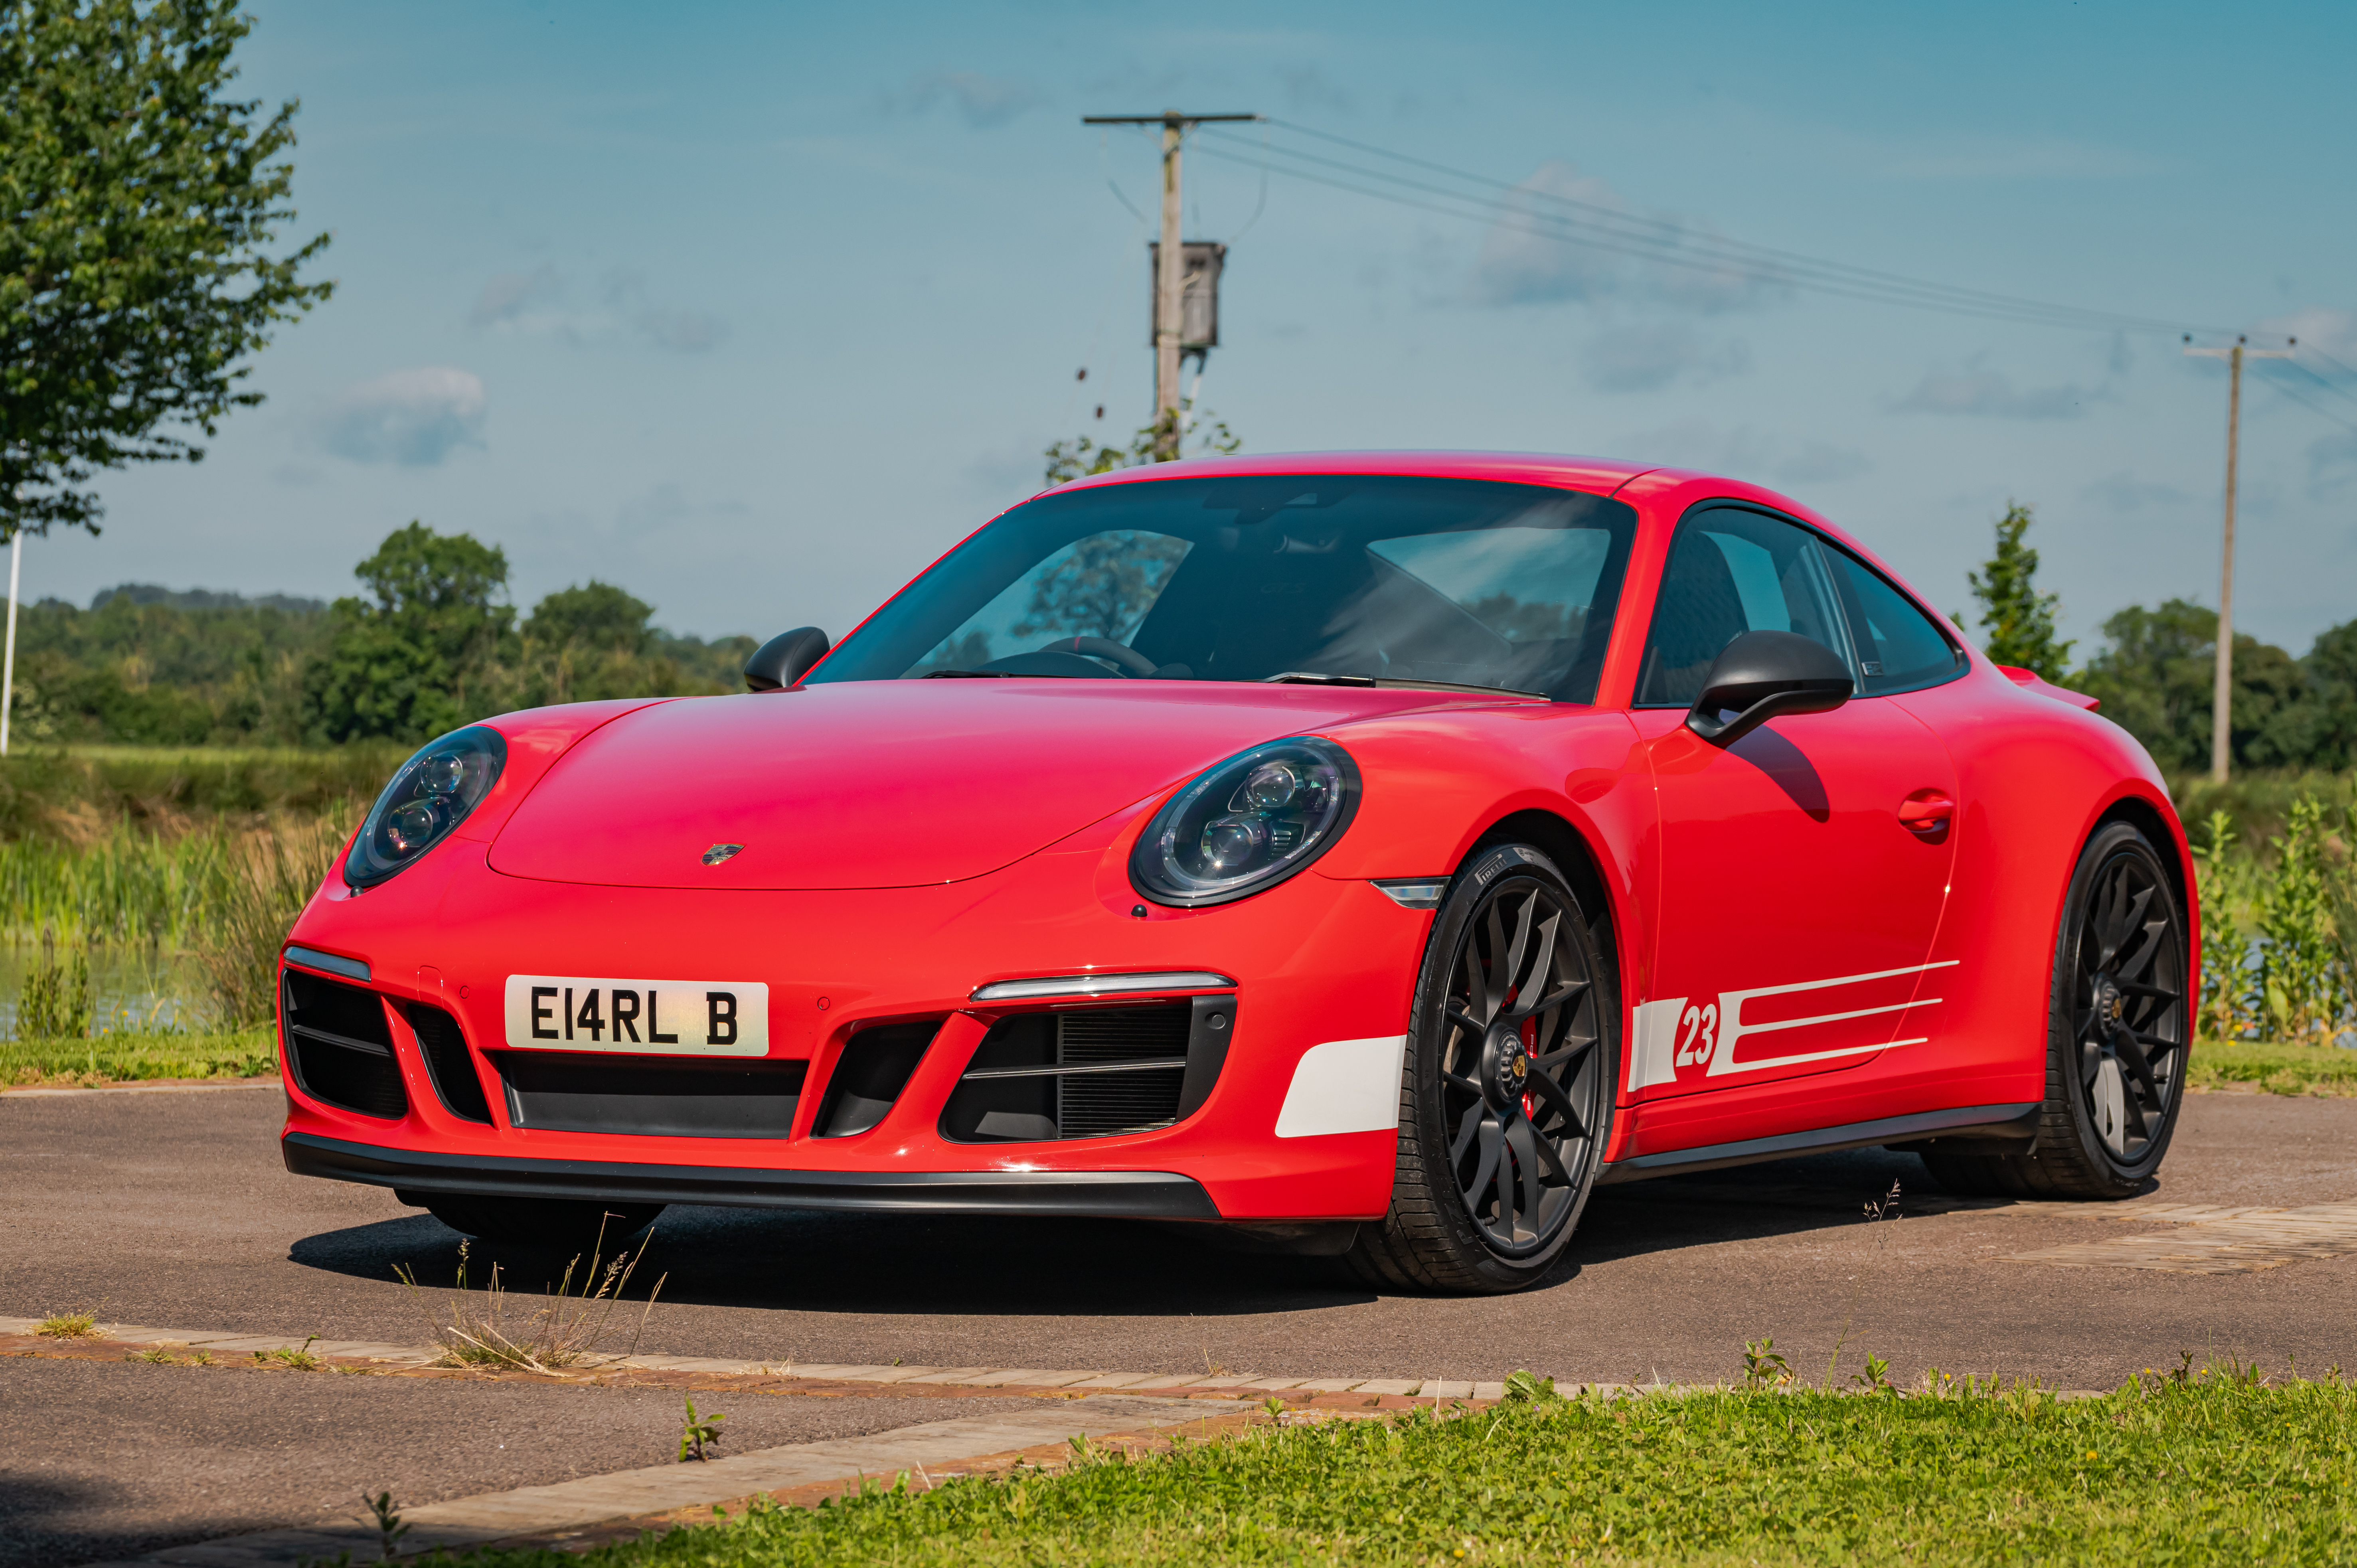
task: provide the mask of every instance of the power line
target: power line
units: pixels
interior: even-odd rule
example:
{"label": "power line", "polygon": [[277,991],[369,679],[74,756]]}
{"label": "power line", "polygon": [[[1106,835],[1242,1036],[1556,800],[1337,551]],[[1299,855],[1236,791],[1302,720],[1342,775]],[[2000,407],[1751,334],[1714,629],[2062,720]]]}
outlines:
{"label": "power line", "polygon": [[[1304,180],[1462,220],[1478,219],[1547,238],[1697,270],[1742,272],[1757,279],[1856,299],[2085,330],[2184,331],[2186,323],[2055,304],[1929,281],[1696,231],[1676,220],[1654,219],[1455,168],[1283,121],[1275,123],[1292,132],[1502,192],[1502,196],[1470,194],[1296,148],[1276,145],[1264,154],[1440,199],[1458,206],[1441,207],[1383,190],[1370,190],[1300,166],[1283,166],[1280,171]],[[1534,210],[1534,206],[1565,209],[1561,213]]]}
{"label": "power line", "polygon": [[2357,393],[2337,382],[2331,381],[2293,359],[2287,361],[2289,366],[2306,375],[2329,391],[2357,403]]}
{"label": "power line", "polygon": [[2272,391],[2307,407],[2323,418],[2357,435],[2357,424],[2313,401],[2279,380],[2268,378],[2266,383]]}

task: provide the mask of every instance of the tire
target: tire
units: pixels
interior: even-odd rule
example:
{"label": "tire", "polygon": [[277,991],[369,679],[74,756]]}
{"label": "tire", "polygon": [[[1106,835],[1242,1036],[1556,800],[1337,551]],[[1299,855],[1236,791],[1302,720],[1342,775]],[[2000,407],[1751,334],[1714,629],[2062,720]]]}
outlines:
{"label": "tire", "polygon": [[1435,919],[1417,982],[1404,1058],[1394,1195],[1383,1220],[1361,1226],[1347,1262],[1369,1285],[1454,1294],[1504,1294],[1535,1285],[1562,1255],[1589,1196],[1609,1130],[1620,1040],[1617,983],[1601,958],[1601,915],[1587,913],[1549,856],[1529,844],[1503,843],[1480,850],[1455,875]]}
{"label": "tire", "polygon": [[619,1243],[651,1226],[665,1206],[546,1198],[419,1195],[411,1199],[455,1231],[488,1241],[549,1249],[576,1249]]}
{"label": "tire", "polygon": [[2114,1201],[2137,1196],[2163,1161],[2179,1115],[2190,1046],[2187,920],[2181,902],[2159,854],[2138,829],[2116,821],[2101,827],[2084,848],[2071,878],[2053,960],[2050,990],[2046,1091],[2034,1144],[2020,1155],[1921,1155],[1933,1178],[1953,1194]]}

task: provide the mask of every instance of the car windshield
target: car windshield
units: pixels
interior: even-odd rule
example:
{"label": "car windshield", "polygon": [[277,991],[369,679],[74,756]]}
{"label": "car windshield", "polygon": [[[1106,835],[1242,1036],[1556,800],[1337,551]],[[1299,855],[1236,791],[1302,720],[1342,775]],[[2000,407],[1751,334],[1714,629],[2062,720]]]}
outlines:
{"label": "car windshield", "polygon": [[1004,676],[1259,682],[1286,677],[1498,688],[1592,702],[1637,520],[1628,504],[1585,493],[1537,486],[1415,477],[1300,475],[1145,480],[1054,491],[1008,511],[909,585],[812,672],[811,682]]}

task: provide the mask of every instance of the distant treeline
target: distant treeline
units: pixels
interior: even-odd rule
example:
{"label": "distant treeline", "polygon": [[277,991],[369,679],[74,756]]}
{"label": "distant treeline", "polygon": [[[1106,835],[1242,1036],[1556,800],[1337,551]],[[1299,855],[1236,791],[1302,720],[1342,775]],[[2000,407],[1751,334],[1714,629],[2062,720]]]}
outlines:
{"label": "distant treeline", "polygon": [[[2151,609],[2133,606],[2106,619],[2101,629],[2109,646],[2063,680],[2102,700],[2101,712],[2138,736],[2163,768],[2177,774],[2208,768],[2211,760],[2217,612],[2179,598]],[[2357,766],[2357,618],[2323,631],[2301,658],[2240,632],[2233,638],[2231,747],[2235,767],[2341,771]]]}
{"label": "distant treeline", "polygon": [[522,622],[504,599],[508,567],[504,553],[463,534],[443,535],[413,522],[355,569],[368,593],[334,601],[126,585],[97,594],[88,610],[54,597],[24,607],[19,624],[13,732],[26,741],[155,745],[324,745],[375,737],[412,743],[490,714],[544,703],[628,696],[741,691],[740,669],[757,643],[745,635],[707,641],[651,627],[651,608],[622,589],[596,580],[546,596]]}

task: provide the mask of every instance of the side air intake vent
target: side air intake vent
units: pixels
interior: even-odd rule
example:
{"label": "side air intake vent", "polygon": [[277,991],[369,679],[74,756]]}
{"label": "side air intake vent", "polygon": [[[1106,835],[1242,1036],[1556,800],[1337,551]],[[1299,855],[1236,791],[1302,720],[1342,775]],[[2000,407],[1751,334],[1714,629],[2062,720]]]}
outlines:
{"label": "side air intake vent", "polygon": [[940,1026],[941,1019],[879,1026],[858,1030],[847,1042],[828,1079],[825,1095],[813,1125],[813,1135],[823,1137],[847,1136],[870,1131],[882,1121],[907,1083]]}
{"label": "side air intake vent", "polygon": [[1077,1009],[1003,1018],[987,1034],[945,1108],[940,1130],[945,1138],[958,1143],[1068,1140],[1153,1130],[1185,1119],[1206,1100],[1223,1063],[1236,1013],[1236,998],[1232,993],[1138,1007]]}
{"label": "side air intake vent", "polygon": [[419,1003],[407,1008],[407,1015],[439,1098],[452,1114],[465,1120],[488,1124],[491,1122],[490,1112],[458,1024],[445,1009]]}
{"label": "side air intake vent", "polygon": [[317,1101],[371,1117],[393,1120],[407,1114],[407,1101],[382,1000],[375,992],[288,968],[282,970],[285,1042],[298,1088]]}

